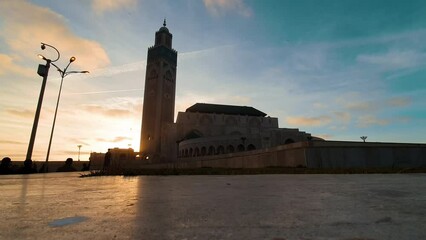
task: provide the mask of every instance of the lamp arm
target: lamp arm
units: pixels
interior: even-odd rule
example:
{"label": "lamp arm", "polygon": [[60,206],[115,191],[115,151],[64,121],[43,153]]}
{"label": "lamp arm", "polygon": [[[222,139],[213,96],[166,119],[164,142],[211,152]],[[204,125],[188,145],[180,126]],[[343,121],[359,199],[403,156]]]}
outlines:
{"label": "lamp arm", "polygon": [[51,61],[52,62],[56,62],[60,57],[60,53],[54,46],[41,42],[42,45],[48,46],[54,49],[57,53],[57,58],[56,59]]}
{"label": "lamp arm", "polygon": [[60,74],[62,77],[65,76],[65,72],[58,67],[57,65],[52,62],[51,61],[51,65],[53,65],[60,73]]}

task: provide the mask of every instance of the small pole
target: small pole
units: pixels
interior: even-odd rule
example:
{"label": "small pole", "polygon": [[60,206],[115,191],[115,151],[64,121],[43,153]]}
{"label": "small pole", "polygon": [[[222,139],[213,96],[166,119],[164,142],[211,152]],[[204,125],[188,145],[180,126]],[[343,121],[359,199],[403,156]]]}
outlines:
{"label": "small pole", "polygon": [[80,150],[82,146],[83,145],[77,145],[78,149],[79,147],[78,157],[78,161],[80,161]]}

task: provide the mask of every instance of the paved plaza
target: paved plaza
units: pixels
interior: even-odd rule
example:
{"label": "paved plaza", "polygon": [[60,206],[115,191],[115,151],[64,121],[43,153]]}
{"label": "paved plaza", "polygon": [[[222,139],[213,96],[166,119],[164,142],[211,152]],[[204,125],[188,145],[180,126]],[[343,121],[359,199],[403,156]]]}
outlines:
{"label": "paved plaza", "polygon": [[0,239],[261,239],[280,240],[287,239],[426,239],[426,174],[380,174],[358,175],[249,175],[227,176],[149,176],[123,177],[119,176],[79,178],[79,173],[50,173],[48,174],[0,176],[0,195],[1,207]]}

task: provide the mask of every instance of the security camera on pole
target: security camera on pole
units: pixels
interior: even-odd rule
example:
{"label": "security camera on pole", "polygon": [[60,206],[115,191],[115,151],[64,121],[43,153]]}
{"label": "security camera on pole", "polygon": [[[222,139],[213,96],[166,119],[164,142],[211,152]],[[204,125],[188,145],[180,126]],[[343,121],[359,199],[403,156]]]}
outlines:
{"label": "security camera on pole", "polygon": [[[38,75],[43,77],[42,85],[41,88],[38,102],[34,120],[31,134],[28,148],[25,161],[29,161],[32,162],[32,155],[37,129],[40,113],[42,105],[43,98],[49,70],[51,63],[55,62],[60,58],[60,54],[58,50],[52,46],[42,43],[41,48],[43,51],[46,47],[46,45],[52,47],[57,53],[57,58],[54,60],[48,59],[44,57],[42,58],[46,61],[46,65],[39,64],[37,74],[38,72]],[[41,56],[40,54],[39,57]]]}

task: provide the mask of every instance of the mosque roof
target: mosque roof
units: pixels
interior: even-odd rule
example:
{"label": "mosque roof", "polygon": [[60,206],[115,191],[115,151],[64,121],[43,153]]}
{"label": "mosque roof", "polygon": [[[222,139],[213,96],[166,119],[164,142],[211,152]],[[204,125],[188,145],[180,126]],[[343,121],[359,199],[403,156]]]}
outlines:
{"label": "mosque roof", "polygon": [[246,106],[223,105],[218,104],[197,103],[192,106],[186,109],[186,112],[212,113],[218,114],[235,115],[252,116],[265,117],[267,114],[256,109],[252,107]]}
{"label": "mosque roof", "polygon": [[169,31],[167,27],[166,26],[166,19],[164,19],[163,25],[164,26],[160,28],[158,32],[162,32],[163,31],[169,33]]}

